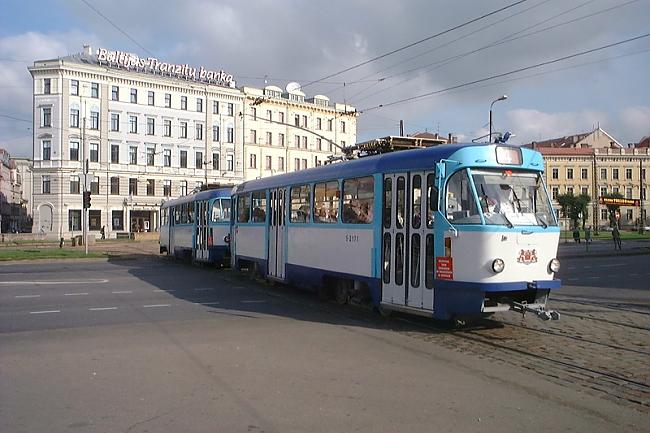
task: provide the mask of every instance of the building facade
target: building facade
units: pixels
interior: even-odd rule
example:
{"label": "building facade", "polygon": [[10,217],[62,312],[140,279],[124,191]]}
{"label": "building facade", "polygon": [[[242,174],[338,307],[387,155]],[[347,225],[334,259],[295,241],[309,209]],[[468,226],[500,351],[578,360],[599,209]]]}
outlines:
{"label": "building facade", "polygon": [[17,163],[6,150],[0,148],[0,233],[15,233],[22,232],[31,228],[31,222],[28,213],[28,201],[23,195],[23,191],[26,186],[21,164]]}
{"label": "building facade", "polygon": [[[224,72],[163,62],[153,58],[140,58],[133,54],[102,49],[94,52],[87,45],[82,53],[51,60],[36,61],[29,69],[34,85],[33,192],[33,230],[54,237],[66,237],[80,233],[83,224],[82,191],[91,190],[91,204],[88,213],[88,230],[96,235],[103,228],[109,238],[121,233],[155,231],[159,228],[158,210],[162,202],[184,195],[204,185],[233,185],[248,179],[315,166],[337,150],[337,146],[356,141],[356,115],[350,107],[332,104],[324,96],[307,100],[297,86],[288,86],[286,92],[272,85],[262,89],[236,87],[232,77]],[[321,134],[316,126],[331,122],[344,122],[344,132],[326,130]],[[319,146],[317,137],[332,144],[332,148]]]}

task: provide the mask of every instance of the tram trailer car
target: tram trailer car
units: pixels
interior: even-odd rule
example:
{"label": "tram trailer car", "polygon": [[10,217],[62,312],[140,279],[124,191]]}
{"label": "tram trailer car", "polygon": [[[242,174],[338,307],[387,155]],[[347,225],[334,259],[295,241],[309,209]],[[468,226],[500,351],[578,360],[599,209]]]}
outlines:
{"label": "tram trailer car", "polygon": [[545,310],[550,291],[560,287],[560,281],[554,278],[560,264],[556,257],[560,231],[543,178],[544,163],[540,153],[528,148],[496,144],[454,144],[382,154],[246,182],[233,188],[233,217],[231,231],[231,262],[235,269],[250,269],[264,277],[317,290],[334,287],[336,299],[343,302],[352,296],[362,298],[367,294],[373,305],[384,311],[399,310],[445,320],[459,320],[504,310],[533,311],[544,319],[553,318]]}
{"label": "tram trailer car", "polygon": [[179,258],[190,259],[194,262],[218,264],[229,264],[229,244],[231,200],[230,196],[231,188],[220,188],[204,191],[189,195],[162,203],[161,210],[160,252]]}

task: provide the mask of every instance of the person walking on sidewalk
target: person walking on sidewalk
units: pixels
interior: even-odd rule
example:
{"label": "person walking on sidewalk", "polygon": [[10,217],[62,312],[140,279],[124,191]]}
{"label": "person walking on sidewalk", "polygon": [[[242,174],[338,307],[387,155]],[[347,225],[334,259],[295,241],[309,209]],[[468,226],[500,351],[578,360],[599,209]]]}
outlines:
{"label": "person walking on sidewalk", "polygon": [[580,234],[579,227],[577,226],[575,226],[573,232],[573,238],[575,242],[580,243]]}
{"label": "person walking on sidewalk", "polygon": [[588,244],[592,242],[591,231],[591,227],[589,226],[588,225],[585,229],[585,242]]}
{"label": "person walking on sidewalk", "polygon": [[615,249],[621,250],[621,239],[619,230],[617,225],[613,229],[612,233]]}

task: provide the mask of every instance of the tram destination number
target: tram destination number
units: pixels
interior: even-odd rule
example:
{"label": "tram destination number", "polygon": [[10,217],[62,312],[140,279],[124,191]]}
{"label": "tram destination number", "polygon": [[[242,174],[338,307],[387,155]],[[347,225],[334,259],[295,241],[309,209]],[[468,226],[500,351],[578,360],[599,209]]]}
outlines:
{"label": "tram destination number", "polygon": [[347,234],[346,233],[345,238],[346,243],[358,243],[359,241],[359,236],[355,234]]}

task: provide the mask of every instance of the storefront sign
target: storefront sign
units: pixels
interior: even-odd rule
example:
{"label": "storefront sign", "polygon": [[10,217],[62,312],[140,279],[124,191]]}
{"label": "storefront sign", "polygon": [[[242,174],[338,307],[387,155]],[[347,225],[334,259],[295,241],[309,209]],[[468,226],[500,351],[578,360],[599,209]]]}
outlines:
{"label": "storefront sign", "polygon": [[163,62],[158,59],[153,57],[141,58],[135,54],[119,51],[110,51],[100,47],[97,54],[97,59],[100,64],[107,64],[112,67],[171,76],[205,82],[214,83],[225,86],[232,87],[234,83],[233,75],[227,74],[224,70],[214,71],[206,69],[202,66],[198,68],[185,64],[178,64]]}
{"label": "storefront sign", "polygon": [[640,200],[638,199],[616,198],[606,197],[599,197],[599,203],[603,205],[627,206],[633,206],[640,207]]}

